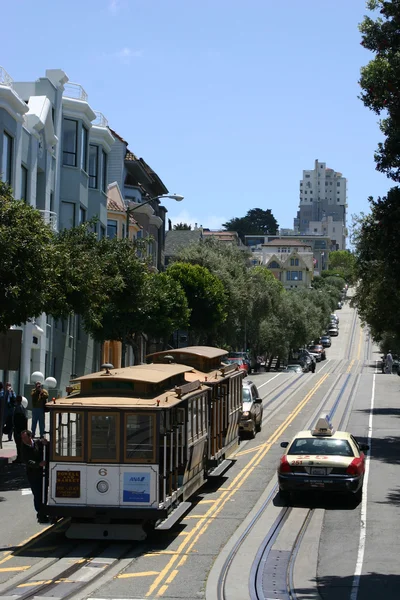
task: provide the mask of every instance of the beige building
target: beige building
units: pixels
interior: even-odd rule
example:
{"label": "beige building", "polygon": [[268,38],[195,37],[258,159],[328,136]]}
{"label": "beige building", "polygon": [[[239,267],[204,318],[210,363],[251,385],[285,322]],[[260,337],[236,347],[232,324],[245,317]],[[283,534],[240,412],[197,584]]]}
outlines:
{"label": "beige building", "polygon": [[[120,239],[127,237],[126,231],[127,221],[127,215],[126,206],[117,182],[108,185],[107,196],[107,233],[108,237],[116,237]],[[109,341],[104,342],[102,349],[102,364],[107,363],[111,363],[116,368],[121,368],[122,350],[122,343],[118,341]],[[138,233],[142,231],[142,227],[137,222],[131,213],[129,216],[129,239],[137,239]]]}
{"label": "beige building", "polygon": [[314,271],[314,260],[312,247],[299,240],[287,240],[281,238],[266,243],[262,245],[262,262],[283,285],[286,289],[297,288],[310,288],[313,279]]}

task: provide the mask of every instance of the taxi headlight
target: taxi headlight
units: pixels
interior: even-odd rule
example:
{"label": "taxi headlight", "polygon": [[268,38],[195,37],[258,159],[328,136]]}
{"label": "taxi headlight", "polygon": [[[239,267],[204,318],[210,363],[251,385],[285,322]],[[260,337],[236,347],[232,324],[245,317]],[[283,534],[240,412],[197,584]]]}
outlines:
{"label": "taxi headlight", "polygon": [[243,418],[248,418],[250,414],[247,410],[246,412],[243,412],[242,415]]}
{"label": "taxi headlight", "polygon": [[100,480],[97,484],[96,486],[97,490],[101,493],[105,493],[109,490],[109,486],[110,487],[108,482],[104,480]]}

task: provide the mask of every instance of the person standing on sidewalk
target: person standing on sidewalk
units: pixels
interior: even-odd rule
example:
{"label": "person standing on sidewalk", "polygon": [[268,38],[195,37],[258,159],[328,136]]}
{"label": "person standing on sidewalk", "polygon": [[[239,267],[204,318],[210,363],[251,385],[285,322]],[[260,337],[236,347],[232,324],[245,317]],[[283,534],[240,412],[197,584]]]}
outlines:
{"label": "person standing on sidewalk", "polygon": [[43,438],[39,440],[34,440],[30,430],[25,430],[21,432],[22,447],[21,445],[21,457],[26,466],[26,472],[29,483],[34,499],[34,506],[37,513],[37,519],[39,523],[49,523],[49,518],[46,514],[45,506],[43,502],[43,483],[44,472],[43,470],[46,465],[44,458],[44,446],[49,442]]}
{"label": "person standing on sidewalk", "polygon": [[393,362],[393,357],[391,353],[391,350],[389,350],[386,356],[386,373],[388,374],[392,374]]}
{"label": "person standing on sidewalk", "polygon": [[13,416],[15,405],[16,399],[16,395],[12,387],[10,382],[7,381],[4,394],[5,416],[4,422],[5,428],[5,432],[8,436],[8,441],[11,441],[13,436]]}
{"label": "person standing on sidewalk", "polygon": [[48,392],[44,390],[42,385],[40,381],[37,381],[34,388],[31,393],[32,403],[32,433],[33,437],[35,436],[37,424],[39,424],[39,430],[41,439],[44,435],[45,431],[45,405],[48,400]]}
{"label": "person standing on sidewalk", "polygon": [[21,435],[22,431],[27,430],[28,416],[27,410],[22,403],[22,396],[18,395],[16,398],[16,404],[13,417],[14,439],[16,445],[17,455],[16,459],[12,462],[17,463],[22,463],[21,452]]}

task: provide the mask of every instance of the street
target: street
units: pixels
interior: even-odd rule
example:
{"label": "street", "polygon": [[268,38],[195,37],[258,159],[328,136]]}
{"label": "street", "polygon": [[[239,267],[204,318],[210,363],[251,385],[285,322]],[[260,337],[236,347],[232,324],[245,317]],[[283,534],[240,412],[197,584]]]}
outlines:
{"label": "street", "polygon": [[[396,375],[384,375],[377,371],[378,349],[372,344],[367,330],[362,328],[355,311],[347,305],[337,313],[340,318],[340,334],[326,351],[327,360],[318,363],[316,373],[299,374],[266,372],[251,375],[263,399],[264,417],[262,431],[252,440],[243,440],[236,454],[233,466],[223,477],[208,482],[193,501],[193,507],[180,524],[168,532],[154,532],[145,542],[75,542],[64,537],[65,522],[45,527],[36,523],[33,502],[22,466],[9,464],[0,474],[1,529],[0,544],[0,598],[30,598],[42,596],[59,598],[130,599],[157,598],[191,600],[197,598],[235,600],[278,598],[313,598],[353,600],[395,599],[399,597],[400,573],[399,557],[400,544],[396,526],[400,517],[400,458],[397,450],[400,439],[398,431],[400,377]],[[297,431],[310,428],[320,414],[330,412],[335,428],[351,431],[356,438],[370,445],[362,503],[356,504],[347,498],[317,494],[297,498],[289,507],[284,506],[277,491],[276,467],[282,452],[280,442],[289,441]]]}

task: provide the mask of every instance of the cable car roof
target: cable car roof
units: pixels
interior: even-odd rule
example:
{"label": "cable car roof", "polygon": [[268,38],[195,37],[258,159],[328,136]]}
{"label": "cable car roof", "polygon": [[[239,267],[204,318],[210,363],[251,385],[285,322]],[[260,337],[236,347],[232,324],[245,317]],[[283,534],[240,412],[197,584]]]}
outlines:
{"label": "cable car roof", "polygon": [[182,374],[192,371],[192,367],[179,364],[144,364],[140,365],[116,369],[110,369],[110,372],[103,371],[81,376],[72,381],[76,382],[88,380],[105,379],[103,378],[133,381],[145,383],[160,383],[175,375]]}
{"label": "cable car roof", "polygon": [[175,353],[193,355],[201,356],[210,359],[219,357],[227,355],[229,353],[226,350],[219,348],[207,346],[188,346],[188,347],[172,349],[160,352],[153,353],[146,356],[147,359],[153,356],[173,355]]}

